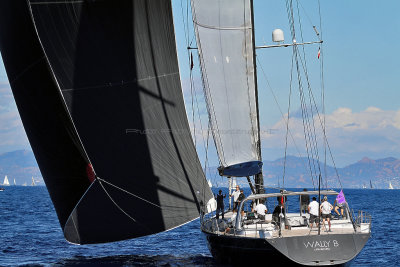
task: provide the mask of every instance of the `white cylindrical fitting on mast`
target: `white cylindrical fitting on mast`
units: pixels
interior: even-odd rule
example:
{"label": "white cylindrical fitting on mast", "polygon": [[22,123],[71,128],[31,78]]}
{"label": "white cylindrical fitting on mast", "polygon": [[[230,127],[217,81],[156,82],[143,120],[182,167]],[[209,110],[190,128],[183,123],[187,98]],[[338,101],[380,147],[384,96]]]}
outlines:
{"label": "white cylindrical fitting on mast", "polygon": [[275,29],[272,33],[272,38],[273,42],[283,42],[284,40],[284,34],[282,30],[280,29]]}

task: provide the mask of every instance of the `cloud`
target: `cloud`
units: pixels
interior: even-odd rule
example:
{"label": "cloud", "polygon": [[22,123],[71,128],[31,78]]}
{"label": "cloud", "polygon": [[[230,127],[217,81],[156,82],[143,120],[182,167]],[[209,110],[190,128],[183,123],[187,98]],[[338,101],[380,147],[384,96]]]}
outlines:
{"label": "cloud", "polygon": [[[379,158],[383,158],[389,156],[400,157],[400,110],[383,110],[376,107],[369,107],[365,110],[358,112],[353,112],[350,108],[342,107],[325,116],[326,130],[326,134],[331,148],[335,155],[339,155],[339,160],[342,164],[351,163],[358,160],[364,156]],[[262,131],[262,142],[263,150],[267,150],[284,152],[286,133],[286,123],[283,118],[272,126],[273,132],[266,130]],[[289,154],[302,155],[306,155],[306,150],[304,130],[302,119],[297,117],[292,117],[289,122],[290,133],[288,136],[288,150]],[[321,123],[319,117],[315,116],[313,121],[315,126],[319,128],[315,131],[319,148],[319,155],[323,155],[323,133],[321,129]],[[283,154],[274,156],[276,158],[283,155]]]}

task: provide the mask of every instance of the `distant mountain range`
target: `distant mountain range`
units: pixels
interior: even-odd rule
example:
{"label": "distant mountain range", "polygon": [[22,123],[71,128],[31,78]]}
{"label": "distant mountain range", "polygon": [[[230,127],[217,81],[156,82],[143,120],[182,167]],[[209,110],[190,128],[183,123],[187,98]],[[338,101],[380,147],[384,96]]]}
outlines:
{"label": "distant mountain range", "polygon": [[[400,160],[392,157],[381,159],[373,160],[366,157],[357,162],[341,168],[337,168],[341,183],[344,188],[361,188],[364,186],[370,189],[370,180],[374,188],[380,188],[387,189],[390,181],[394,188],[400,188]],[[6,174],[12,184],[14,177],[18,186],[26,182],[30,186],[32,176],[39,182],[38,185],[44,185],[41,174],[32,151],[24,150],[14,151],[0,154],[0,183],[2,183]],[[313,184],[310,173],[310,167],[319,173],[318,164],[322,173],[325,174],[325,168],[323,163],[314,162],[302,157],[289,156],[286,158],[285,177],[285,187],[294,188],[312,187]],[[279,177],[281,187],[284,167],[284,158],[271,161],[264,161],[263,169],[264,171],[264,183],[268,186],[278,186],[278,179]],[[340,187],[335,168],[327,164],[326,169],[327,179],[323,178],[324,183],[327,181],[329,188],[335,188]],[[227,186],[227,180],[217,175],[217,167],[210,167],[207,175],[214,185],[221,186]],[[247,186],[247,179],[238,179],[238,183],[243,186]],[[317,185],[317,178],[314,174],[314,184]]]}
{"label": "distant mountain range", "polygon": [[[309,187],[312,183],[310,168],[317,174],[321,171],[323,179],[323,183],[328,183],[328,188],[339,188],[341,183],[344,188],[360,188],[364,187],[369,188],[371,183],[373,188],[388,188],[390,181],[395,188],[399,188],[400,184],[400,160],[393,158],[388,158],[373,160],[366,157],[357,162],[344,167],[335,169],[334,167],[328,165],[325,167],[323,163],[302,158],[292,156],[288,156],[286,160],[285,181],[285,187]],[[273,161],[264,161],[264,174],[266,183],[276,184],[278,177],[282,179],[284,159],[280,159]],[[318,174],[314,176],[314,184],[318,185]],[[340,177],[340,183],[339,181],[338,176]],[[325,174],[327,178],[325,179]]]}
{"label": "distant mountain range", "polygon": [[5,175],[7,175],[10,183],[12,185],[15,178],[16,184],[19,185],[26,183],[27,185],[31,185],[33,176],[38,185],[44,185],[41,174],[32,151],[24,150],[16,150],[18,151],[7,152],[0,155],[0,183],[3,183]]}

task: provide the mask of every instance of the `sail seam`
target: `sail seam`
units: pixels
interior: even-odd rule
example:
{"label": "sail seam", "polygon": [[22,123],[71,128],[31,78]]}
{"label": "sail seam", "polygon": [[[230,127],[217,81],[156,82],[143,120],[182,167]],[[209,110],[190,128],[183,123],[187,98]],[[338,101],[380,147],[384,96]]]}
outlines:
{"label": "sail seam", "polygon": [[72,0],[70,1],[50,1],[34,2],[30,2],[31,5],[40,5],[57,4],[69,4],[82,3],[85,1],[81,0]]}
{"label": "sail seam", "polygon": [[44,59],[45,59],[45,57],[41,57],[32,63],[19,73],[17,74],[15,78],[11,81],[10,80],[10,84],[12,84],[22,76],[33,67],[37,65],[39,63]]}
{"label": "sail seam", "polygon": [[198,26],[205,28],[219,30],[247,30],[252,28],[250,26],[244,27],[222,27],[207,25],[196,22],[198,21],[193,21],[195,25],[196,24]]}
{"label": "sail seam", "polygon": [[122,85],[127,84],[144,81],[166,77],[173,76],[179,74],[179,72],[174,72],[176,73],[172,73],[155,76],[150,76],[146,78],[130,80],[131,81],[124,81],[112,83],[111,82],[106,84],[89,86],[85,87],[75,88],[62,89],[62,91],[82,90],[89,89],[101,88],[106,85],[111,87],[112,86],[118,86]]}

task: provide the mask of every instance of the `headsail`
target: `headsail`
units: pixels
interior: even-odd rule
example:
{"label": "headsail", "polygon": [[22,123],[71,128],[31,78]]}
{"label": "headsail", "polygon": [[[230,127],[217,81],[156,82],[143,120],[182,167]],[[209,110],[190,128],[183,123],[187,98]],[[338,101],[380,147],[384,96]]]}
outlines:
{"label": "headsail", "polygon": [[261,164],[259,126],[258,119],[255,64],[254,59],[254,43],[251,2],[240,0],[192,0],[193,18],[197,39],[197,43],[200,59],[204,89],[211,126],[221,166],[219,170],[221,175],[232,176],[250,176],[261,172]]}
{"label": "headsail", "polygon": [[55,207],[67,241],[80,244],[116,241],[155,233],[176,227],[198,217],[201,206],[213,198],[195,151],[188,124],[181,90],[170,1],[125,0],[119,1],[40,1],[11,0],[0,2],[0,47],[10,82],[24,126]]}

